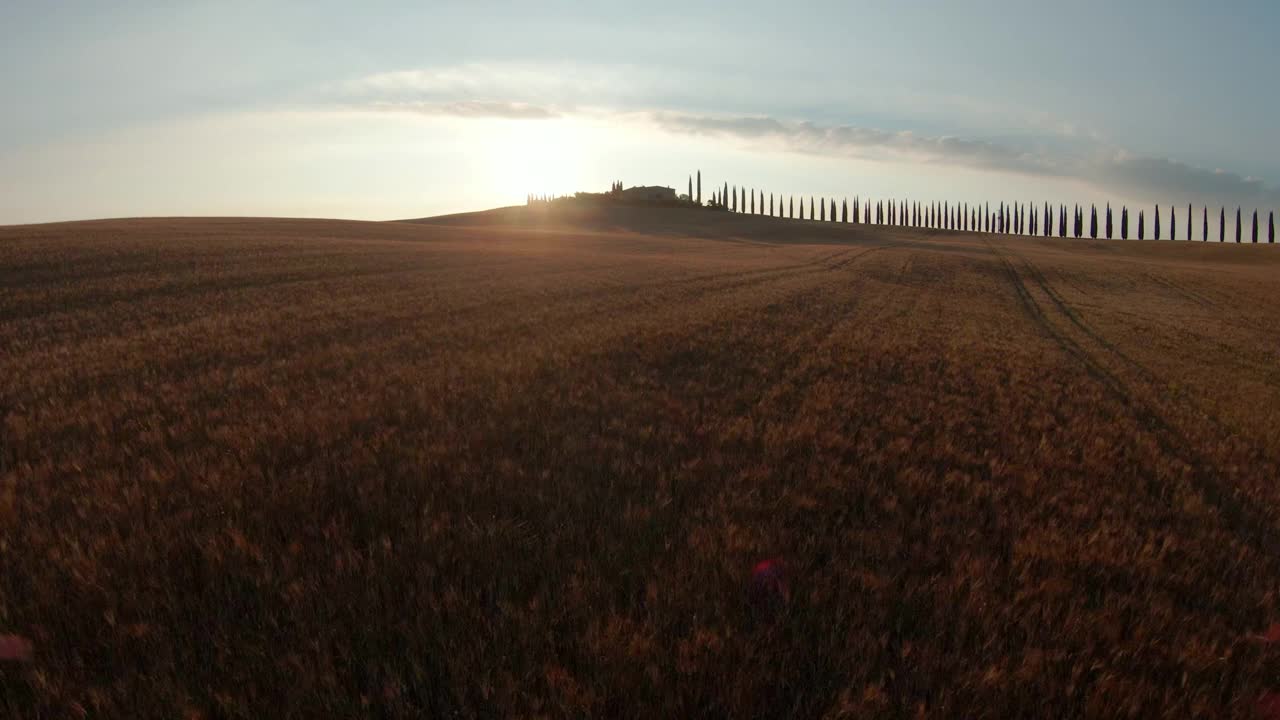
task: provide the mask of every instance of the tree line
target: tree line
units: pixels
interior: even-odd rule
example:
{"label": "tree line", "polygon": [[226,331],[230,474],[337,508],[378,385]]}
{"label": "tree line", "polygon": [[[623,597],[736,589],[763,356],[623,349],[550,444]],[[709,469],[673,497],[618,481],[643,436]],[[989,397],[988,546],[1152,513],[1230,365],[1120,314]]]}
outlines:
{"label": "tree line", "polygon": [[[734,212],[786,219],[912,227],[931,229],[1069,238],[1129,239],[1133,229],[1138,240],[1147,240],[1149,227],[1151,239],[1197,240],[1193,205],[1186,205],[1184,231],[1179,238],[1179,207],[1154,205],[1149,226],[1145,209],[1137,209],[1136,221],[1126,205],[1116,211],[1107,203],[1101,222],[1097,205],[1090,205],[1086,221],[1084,206],[1000,202],[995,205],[945,201],[927,202],[893,199],[867,200],[855,195],[851,200],[807,196],[800,196],[769,193],[753,188],[733,186],[726,182],[720,189],[714,190],[706,207]],[[1234,242],[1259,243],[1263,230],[1258,209],[1253,210],[1251,220],[1246,220],[1242,206],[1237,206],[1234,220]],[[1220,206],[1216,226],[1212,225],[1209,206],[1202,206],[1198,238],[1207,243],[1214,228],[1220,243],[1228,241],[1229,216],[1225,206]],[[1267,243],[1275,243],[1274,211],[1267,211],[1265,237]],[[699,171],[695,196],[692,175],[689,195],[695,205],[702,206],[701,175]]]}

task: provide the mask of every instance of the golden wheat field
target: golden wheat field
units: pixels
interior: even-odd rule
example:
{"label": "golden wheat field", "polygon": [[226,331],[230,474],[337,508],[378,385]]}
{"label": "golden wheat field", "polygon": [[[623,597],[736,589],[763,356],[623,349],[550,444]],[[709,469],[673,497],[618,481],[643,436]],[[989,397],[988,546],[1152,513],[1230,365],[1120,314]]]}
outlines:
{"label": "golden wheat field", "polygon": [[[654,717],[1253,717],[1280,681],[1280,529],[1280,255],[1273,247],[1021,238],[763,219],[689,210],[517,209],[400,223],[241,219],[120,220],[0,228],[0,630],[32,641],[30,662],[0,663],[0,715],[13,718]],[[752,567],[767,559],[783,570],[764,601],[751,588]]]}

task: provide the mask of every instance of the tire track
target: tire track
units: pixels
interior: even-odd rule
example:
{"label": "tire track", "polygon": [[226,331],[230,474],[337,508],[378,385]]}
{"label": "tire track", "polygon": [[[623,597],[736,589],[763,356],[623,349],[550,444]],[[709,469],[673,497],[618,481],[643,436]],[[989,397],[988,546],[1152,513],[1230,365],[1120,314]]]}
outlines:
{"label": "tire track", "polygon": [[[1068,355],[1079,361],[1087,374],[1109,391],[1133,416],[1149,428],[1162,452],[1183,462],[1190,470],[1190,479],[1195,490],[1205,501],[1217,509],[1226,527],[1235,529],[1245,542],[1272,556],[1280,553],[1280,536],[1271,520],[1252,507],[1247,497],[1242,498],[1239,492],[1222,486],[1205,468],[1211,463],[1199,452],[1195,450],[1187,435],[1157,409],[1139,399],[1133,388],[1076,340],[1056,327],[1040,303],[1036,300],[1012,262],[988,240],[987,244],[996,258],[1000,260],[1025,311],[1045,336],[1052,340]],[[1025,258],[1018,256],[1023,261],[1036,284],[1073,326],[1079,329],[1106,349],[1114,347],[1085,326],[1043,282],[1043,278]]]}
{"label": "tire track", "polygon": [[[1150,389],[1157,389],[1162,386],[1161,378],[1151,369],[1134,359],[1087,324],[1080,315],[1050,284],[1038,267],[1025,257],[1015,253],[1036,284],[1053,303],[1061,314],[1069,319],[1071,323],[1098,345],[1132,369]],[[1184,404],[1196,414],[1208,420],[1220,434],[1229,435],[1237,434],[1215,415],[1188,398],[1183,398]],[[1265,383],[1272,384],[1270,378],[1264,378]]]}

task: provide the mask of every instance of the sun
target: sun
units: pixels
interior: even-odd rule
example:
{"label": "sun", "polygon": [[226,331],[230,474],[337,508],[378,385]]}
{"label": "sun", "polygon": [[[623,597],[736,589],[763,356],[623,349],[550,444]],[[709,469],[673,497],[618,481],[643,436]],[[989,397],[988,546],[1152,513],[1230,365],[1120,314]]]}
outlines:
{"label": "sun", "polygon": [[568,194],[581,189],[578,185],[581,177],[584,137],[580,127],[570,119],[504,120],[493,123],[488,144],[489,170],[494,188],[504,196],[522,199],[528,194]]}

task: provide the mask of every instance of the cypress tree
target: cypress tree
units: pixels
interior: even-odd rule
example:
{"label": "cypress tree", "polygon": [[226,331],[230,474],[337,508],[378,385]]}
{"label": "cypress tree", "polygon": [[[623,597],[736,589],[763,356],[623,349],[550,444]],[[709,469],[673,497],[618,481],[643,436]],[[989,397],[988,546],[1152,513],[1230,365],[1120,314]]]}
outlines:
{"label": "cypress tree", "polygon": [[694,196],[693,193],[693,183],[692,176],[689,176],[688,185],[688,197],[692,200]]}
{"label": "cypress tree", "polygon": [[1139,214],[1138,225],[1138,240],[1145,240],[1144,233],[1144,211],[1140,210]]}
{"label": "cypress tree", "polygon": [[1105,220],[1105,237],[1108,239],[1113,239],[1113,223],[1112,210],[1108,202],[1106,209]]}
{"label": "cypress tree", "polygon": [[1188,205],[1187,223],[1188,241],[1193,241],[1193,222],[1192,207],[1190,203]]}
{"label": "cypress tree", "polygon": [[1225,243],[1225,208],[1220,206],[1220,243]]}
{"label": "cypress tree", "polygon": [[1252,224],[1252,243],[1257,245],[1258,239],[1258,217],[1256,209],[1253,213]]}
{"label": "cypress tree", "polygon": [[726,182],[720,195],[721,203],[727,210],[728,207],[727,202],[729,195],[729,186],[727,182]]}
{"label": "cypress tree", "polygon": [[1091,207],[1090,232],[1091,239],[1097,239],[1097,231],[1098,229],[1096,205]]}
{"label": "cypress tree", "polygon": [[1202,227],[1202,242],[1208,242],[1209,231],[1208,224],[1207,206],[1204,206],[1203,210]]}
{"label": "cypress tree", "polygon": [[1156,205],[1154,210],[1153,221],[1153,240],[1161,240],[1160,214],[1158,205]]}
{"label": "cypress tree", "polygon": [[1238,205],[1236,219],[1236,224],[1235,241],[1238,245],[1241,242],[1242,234],[1241,209]]}
{"label": "cypress tree", "polygon": [[1127,207],[1122,207],[1121,220],[1121,239],[1128,240],[1128,214]]}
{"label": "cypress tree", "polygon": [[829,217],[831,222],[836,222],[836,201],[832,198],[830,205],[830,212]]}
{"label": "cypress tree", "polygon": [[788,219],[795,219],[794,202],[794,196],[790,196],[789,202]]}
{"label": "cypress tree", "polygon": [[774,202],[774,194],[771,192],[769,195],[769,217],[775,217]]}
{"label": "cypress tree", "polygon": [[820,210],[820,217],[821,221],[826,222],[826,204],[824,199],[818,203]]}
{"label": "cypress tree", "polygon": [[1275,234],[1274,211],[1269,212],[1268,233],[1268,244],[1274,244],[1275,240]]}
{"label": "cypress tree", "polygon": [[697,172],[697,189],[696,202],[700,207],[702,204],[702,197],[701,176],[700,169]]}
{"label": "cypress tree", "polygon": [[1177,217],[1176,206],[1171,205],[1170,210],[1170,239],[1176,241],[1176,215]]}
{"label": "cypress tree", "polygon": [[738,194],[736,186],[732,189],[731,197],[731,203],[730,212],[737,212],[737,202]]}
{"label": "cypress tree", "polygon": [[756,197],[754,189],[750,190],[749,211],[750,214],[755,214],[755,197]]}
{"label": "cypress tree", "polygon": [[842,201],[841,208],[841,223],[848,223],[848,200],[846,199]]}
{"label": "cypress tree", "polygon": [[812,195],[810,199],[809,214],[809,219],[812,220],[816,219],[815,211],[814,206],[814,199]]}

